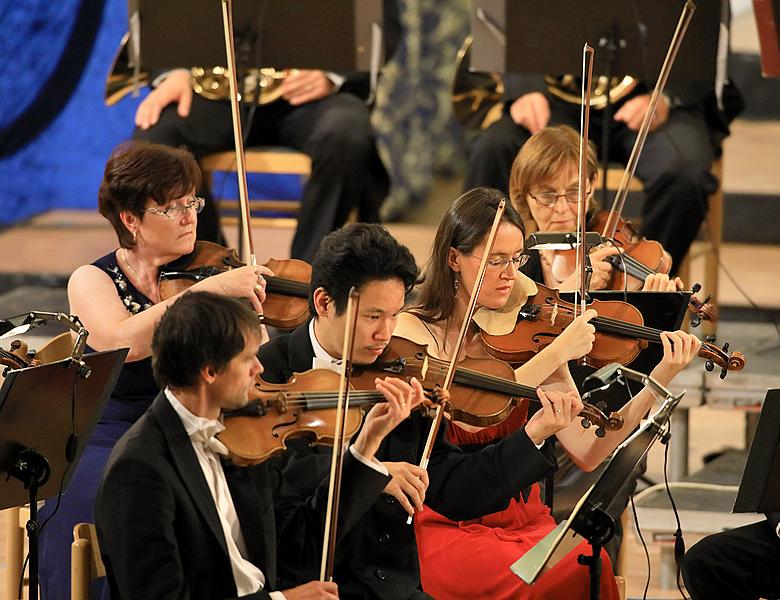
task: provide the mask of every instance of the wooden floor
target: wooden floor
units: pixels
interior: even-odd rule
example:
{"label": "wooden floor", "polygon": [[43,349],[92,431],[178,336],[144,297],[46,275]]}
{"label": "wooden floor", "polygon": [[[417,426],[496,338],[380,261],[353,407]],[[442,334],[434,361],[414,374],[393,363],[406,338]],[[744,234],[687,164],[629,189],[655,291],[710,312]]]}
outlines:
{"label": "wooden floor", "polygon": [[[59,211],[36,217],[24,225],[0,232],[0,274],[48,273],[65,278],[77,266],[89,262],[116,247],[115,237],[110,227],[95,213]],[[780,188],[780,150],[777,142],[780,138],[780,125],[736,122],[733,136],[727,141],[724,178],[727,191],[767,192],[776,194]],[[761,307],[780,308],[780,297],[776,283],[780,258],[780,246],[760,246],[745,244],[725,244],[722,253],[722,262],[726,272],[721,272],[719,294],[721,304],[740,307],[749,306],[744,294]],[[703,455],[727,447],[744,448],[745,412],[728,408],[705,407],[691,408],[691,427],[689,445],[689,462],[691,470],[700,468]],[[419,261],[424,262],[428,255],[435,225],[447,205],[459,194],[460,180],[438,181],[435,192],[428,204],[411,210],[403,222],[388,225],[391,233],[408,246]],[[641,598],[646,575],[644,555],[634,535],[629,534],[626,539],[628,592],[630,598]],[[254,230],[255,240],[263,240],[258,248],[261,261],[272,256],[284,258],[293,235],[290,228],[265,227]],[[677,590],[665,590],[660,587],[659,545],[652,545],[650,598],[679,598]],[[774,349],[764,354],[746,369],[745,377],[752,377],[752,365],[758,365],[758,375],[780,374],[780,350]],[[749,327],[732,323],[736,335],[749,333],[755,341],[772,341],[776,334],[771,325]],[[658,445],[649,454],[648,476],[655,480],[662,480],[663,452]],[[0,553],[0,578],[5,569],[6,557]],[[226,231],[229,241],[235,243],[235,231]],[[694,280],[701,266],[694,264]],[[30,309],[35,308],[35,298],[30,298]],[[0,304],[0,317],[7,316]],[[696,381],[697,374],[693,373],[689,381]],[[696,540],[686,538],[688,546]]]}

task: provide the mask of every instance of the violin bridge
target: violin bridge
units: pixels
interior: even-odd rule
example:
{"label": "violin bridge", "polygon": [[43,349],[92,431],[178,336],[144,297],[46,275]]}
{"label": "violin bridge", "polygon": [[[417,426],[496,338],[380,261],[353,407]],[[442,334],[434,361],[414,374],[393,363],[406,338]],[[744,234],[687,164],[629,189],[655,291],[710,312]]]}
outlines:
{"label": "violin bridge", "polygon": [[558,306],[557,302],[553,305],[553,309],[551,313],[550,321],[550,325],[554,327],[557,318],[558,312]]}
{"label": "violin bridge", "polygon": [[286,395],[284,393],[280,393],[276,399],[273,403],[276,410],[278,414],[283,414],[287,412],[288,408]]}
{"label": "violin bridge", "polygon": [[421,379],[424,381],[427,375],[428,363],[428,357],[427,353],[423,359],[423,360],[421,368]]}

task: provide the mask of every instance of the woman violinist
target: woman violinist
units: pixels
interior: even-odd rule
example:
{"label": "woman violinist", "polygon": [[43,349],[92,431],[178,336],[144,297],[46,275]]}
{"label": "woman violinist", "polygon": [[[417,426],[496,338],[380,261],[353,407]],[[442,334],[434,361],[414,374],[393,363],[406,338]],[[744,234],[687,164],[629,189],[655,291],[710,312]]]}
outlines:
{"label": "woman violinist", "polygon": [[[116,385],[60,502],[48,501],[42,512],[42,522],[52,515],[41,534],[41,587],[46,598],[70,598],[70,549],[74,523],[94,521],[95,494],[103,467],[115,442],[143,414],[159,391],[152,375],[150,354],[152,335],[156,324],[176,296],[161,302],[157,278],[160,267],[193,251],[198,214],[203,207],[203,199],[193,197],[201,178],[199,167],[191,154],[185,151],[154,144],[135,142],[119,146],[108,159],[99,192],[99,209],[116,231],[120,247],[93,262],[76,269],[69,280],[68,293],[71,313],[78,315],[89,333],[88,345],[95,351],[126,346],[130,349]],[[248,299],[256,312],[261,313],[265,292],[264,275],[272,274],[264,266],[246,266],[214,276],[194,285],[194,289]]]}
{"label": "woman violinist", "polygon": [[[576,231],[577,222],[579,135],[567,125],[543,129],[532,136],[518,154],[513,163],[510,178],[510,199],[528,227],[528,233],[560,233]],[[575,251],[531,250],[529,264],[524,271],[534,280],[562,291],[575,291],[578,287],[578,278],[575,267]],[[606,258],[619,254],[620,249],[611,245],[593,250],[590,255],[593,271],[589,289],[610,289],[613,267]],[[679,278],[671,279],[664,273],[648,274],[643,283],[642,291],[676,291],[684,286]],[[594,147],[589,142],[587,160],[588,198],[592,201],[598,170],[598,163]]]}
{"label": "woman violinist", "polygon": [[[530,588],[512,573],[508,567],[556,526],[547,507],[542,503],[538,483],[528,481],[529,488],[515,491],[516,495],[505,510],[468,522],[449,521],[429,508],[417,514],[415,522],[424,591],[437,598],[586,598],[588,594],[588,570],[576,563],[576,549]],[[652,392],[644,389],[619,411],[626,423],[620,431],[607,432],[605,437],[597,438],[592,430],[583,429],[575,417],[582,405],[568,370],[567,361],[588,353],[594,338],[594,327],[587,322],[596,314],[591,309],[579,317],[541,353],[516,371],[518,378],[571,392],[551,402],[542,399],[542,408],[529,419],[527,403],[521,403],[503,424],[470,432],[452,422],[447,431],[450,440],[468,449],[492,443],[522,426],[538,448],[554,434],[579,467],[589,470],[595,469],[634,428],[653,403]],[[417,303],[399,319],[396,335],[421,338],[428,335],[429,350],[445,359],[465,309],[496,210],[503,195],[495,189],[478,188],[464,194],[450,206],[440,223]],[[523,262],[524,226],[519,213],[508,206],[497,234],[480,293],[472,331],[465,348],[466,356],[486,356],[479,342],[479,328],[488,330],[497,319],[516,318],[517,310],[535,286],[517,270]],[[663,333],[664,358],[651,374],[666,384],[696,355],[700,344],[696,338],[680,333]],[[606,561],[601,582],[601,598],[618,598],[611,569]]]}

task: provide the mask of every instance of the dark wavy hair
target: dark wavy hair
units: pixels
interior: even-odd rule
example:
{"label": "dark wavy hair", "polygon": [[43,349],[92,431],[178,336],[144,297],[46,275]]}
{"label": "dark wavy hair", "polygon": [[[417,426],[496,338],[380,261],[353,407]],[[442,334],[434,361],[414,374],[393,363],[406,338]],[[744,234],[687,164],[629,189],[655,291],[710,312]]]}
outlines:
{"label": "dark wavy hair", "polygon": [[208,292],[187,292],[166,310],[155,329],[152,341],[152,370],[158,386],[187,387],[195,384],[202,369],[211,366],[217,373],[221,372],[232,359],[243,351],[247,336],[254,331],[260,332],[260,323],[257,316],[244,300]]}
{"label": "dark wavy hair", "polygon": [[133,237],[120,218],[121,211],[129,211],[141,219],[147,199],[151,198],[160,206],[199,188],[201,181],[201,171],[192,154],[187,150],[141,141],[131,141],[120,144],[113,150],[106,164],[98,195],[99,212],[110,222],[116,232],[121,248],[131,248],[135,246]]}
{"label": "dark wavy hair", "polygon": [[407,247],[395,240],[385,228],[378,224],[358,223],[348,225],[327,235],[322,241],[312,264],[312,277],[310,287],[309,307],[311,315],[317,317],[313,299],[313,292],[321,286],[334,301],[337,314],[342,314],[346,309],[350,289],[354,286],[358,290],[366,283],[397,278],[402,280],[407,297],[418,281],[420,272],[413,256]]}
{"label": "dark wavy hair", "polygon": [[[455,274],[448,265],[448,252],[452,248],[469,255],[489,234],[500,201],[507,198],[501,191],[491,188],[479,187],[466,192],[457,199],[446,211],[439,225],[434,241],[431,255],[425,267],[422,283],[419,288],[417,299],[410,311],[425,321],[432,322],[448,319],[452,315],[455,305],[455,296],[454,292]],[[516,226],[525,237],[525,228],[522,218],[508,200],[501,220]]]}

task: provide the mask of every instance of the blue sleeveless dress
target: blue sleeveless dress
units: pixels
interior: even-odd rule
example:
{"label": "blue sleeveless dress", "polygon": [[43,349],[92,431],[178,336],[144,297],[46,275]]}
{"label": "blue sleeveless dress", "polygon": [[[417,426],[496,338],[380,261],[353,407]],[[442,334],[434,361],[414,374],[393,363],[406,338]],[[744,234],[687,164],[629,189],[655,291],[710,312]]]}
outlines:
{"label": "blue sleeveless dress", "polygon": [[[104,466],[115,443],[148,408],[159,391],[152,374],[151,358],[124,364],[114,389],[78,463],[72,477],[57,506],[57,498],[49,499],[39,514],[39,523],[47,522],[40,536],[40,582],[43,600],[68,600],[70,596],[70,574],[72,531],[77,522],[95,522],[94,511],[96,495]],[[110,276],[116,288],[117,293],[130,313],[135,314],[151,306],[150,300],[134,287],[119,267],[113,251],[92,263]],[[93,582],[91,598],[108,598],[108,587],[101,578]]]}

